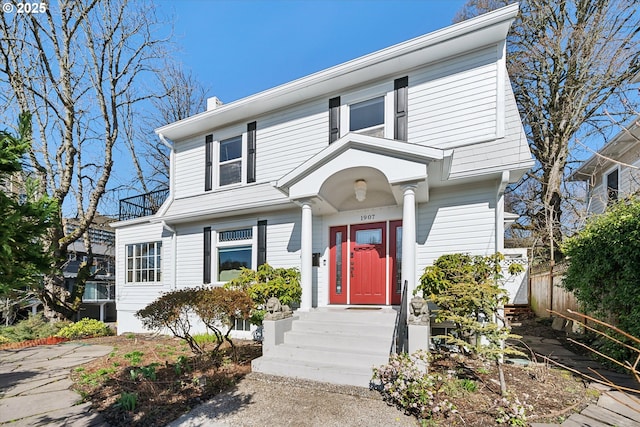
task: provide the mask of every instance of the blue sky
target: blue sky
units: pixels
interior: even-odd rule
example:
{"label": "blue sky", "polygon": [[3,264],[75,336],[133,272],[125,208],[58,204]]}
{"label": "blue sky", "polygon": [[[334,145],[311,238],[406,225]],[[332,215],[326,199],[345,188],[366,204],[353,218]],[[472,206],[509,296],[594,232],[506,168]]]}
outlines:
{"label": "blue sky", "polygon": [[175,21],[174,36],[179,47],[178,58],[187,70],[192,70],[205,87],[209,87],[209,96],[216,96],[226,103],[239,99],[392,45],[450,25],[455,14],[464,4],[465,0],[297,0],[265,1],[243,0],[155,0],[161,14],[173,15]]}

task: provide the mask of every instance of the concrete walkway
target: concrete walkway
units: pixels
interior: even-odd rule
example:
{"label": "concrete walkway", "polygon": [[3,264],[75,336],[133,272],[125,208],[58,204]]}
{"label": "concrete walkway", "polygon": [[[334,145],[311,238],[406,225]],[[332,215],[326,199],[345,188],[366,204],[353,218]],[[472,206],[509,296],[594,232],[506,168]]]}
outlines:
{"label": "concrete walkway", "polygon": [[40,346],[15,350],[0,350],[0,425],[21,426],[74,426],[79,427],[96,426],[108,426],[97,412],[91,412],[89,403],[78,404],[81,395],[71,390],[70,369],[107,354],[113,350],[110,346],[73,344],[64,344]]}

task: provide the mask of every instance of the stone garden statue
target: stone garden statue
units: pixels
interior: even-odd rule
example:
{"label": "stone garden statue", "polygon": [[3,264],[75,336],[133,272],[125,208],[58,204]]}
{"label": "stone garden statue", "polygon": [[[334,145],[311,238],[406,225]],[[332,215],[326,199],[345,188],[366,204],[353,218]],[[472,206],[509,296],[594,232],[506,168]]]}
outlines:
{"label": "stone garden statue", "polygon": [[292,316],[292,311],[288,305],[282,305],[277,297],[272,297],[267,301],[266,308],[267,313],[264,318],[266,320],[281,320]]}
{"label": "stone garden statue", "polygon": [[422,325],[429,325],[430,321],[429,314],[428,305],[424,298],[416,296],[411,299],[410,303],[410,307],[408,321],[409,324]]}

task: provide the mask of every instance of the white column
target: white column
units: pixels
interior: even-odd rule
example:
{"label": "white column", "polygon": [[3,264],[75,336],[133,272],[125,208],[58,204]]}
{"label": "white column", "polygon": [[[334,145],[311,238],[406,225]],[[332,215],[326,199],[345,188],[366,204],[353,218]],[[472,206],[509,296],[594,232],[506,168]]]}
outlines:
{"label": "white column", "polygon": [[416,217],[415,194],[416,184],[408,184],[403,186],[402,185],[403,195],[402,242],[402,248],[401,279],[404,286],[405,280],[407,284],[407,304],[411,299],[412,295],[416,285],[415,276],[416,278]]}
{"label": "white column", "polygon": [[312,209],[309,201],[304,201],[302,205],[301,236],[301,279],[302,295],[300,309],[302,311],[310,311],[312,303],[312,279],[313,281],[312,267]]}
{"label": "white column", "polygon": [[100,316],[100,321],[103,322],[105,321],[105,307],[106,303],[101,303],[99,307],[100,311],[99,318]]}

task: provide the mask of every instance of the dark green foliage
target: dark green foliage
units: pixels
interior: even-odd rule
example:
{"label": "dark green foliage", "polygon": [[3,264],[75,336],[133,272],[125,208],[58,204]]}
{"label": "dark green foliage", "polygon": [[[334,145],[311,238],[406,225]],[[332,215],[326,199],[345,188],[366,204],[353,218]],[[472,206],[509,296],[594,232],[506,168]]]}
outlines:
{"label": "dark green foliage", "polygon": [[450,321],[456,326],[454,334],[444,337],[448,342],[457,346],[461,352],[468,352],[495,362],[500,372],[502,394],[506,393],[502,372],[502,361],[505,354],[519,354],[519,352],[505,346],[506,339],[517,337],[510,333],[510,329],[501,313],[501,309],[508,300],[507,291],[500,286],[502,268],[500,264],[504,257],[499,253],[489,256],[471,256],[467,254],[454,254],[444,255],[437,259],[433,266],[427,266],[416,291],[422,291],[424,296],[434,302],[439,308],[436,318],[436,322]]}
{"label": "dark green foliage", "polygon": [[19,120],[18,137],[6,131],[0,131],[0,184],[15,180],[22,182],[22,186],[16,186],[13,192],[4,189],[0,191],[0,260],[0,295],[12,297],[11,292],[24,288],[28,289],[39,286],[41,274],[47,272],[52,262],[52,257],[42,242],[49,227],[55,223],[57,209],[55,201],[44,194],[37,194],[35,182],[27,178],[22,169],[22,158],[29,150],[31,143],[31,113],[22,113]]}
{"label": "dark green foliage", "polygon": [[640,200],[635,199],[621,201],[611,207],[603,214],[590,219],[585,228],[564,242],[563,249],[569,260],[569,266],[566,272],[563,283],[564,287],[573,292],[586,311],[604,320],[611,321],[618,327],[635,336],[640,336]]}
{"label": "dark green foliage", "polygon": [[274,268],[267,264],[264,264],[258,267],[257,271],[243,268],[241,274],[236,278],[228,282],[225,287],[232,289],[237,289],[246,290],[249,295],[256,305],[260,307],[264,306],[269,298],[273,297],[277,297],[282,304],[289,305],[300,302],[302,291],[300,283],[300,274],[298,270],[294,268]]}

